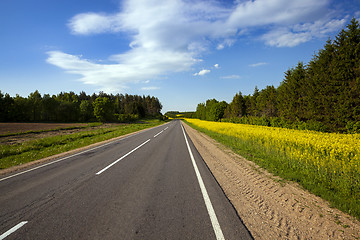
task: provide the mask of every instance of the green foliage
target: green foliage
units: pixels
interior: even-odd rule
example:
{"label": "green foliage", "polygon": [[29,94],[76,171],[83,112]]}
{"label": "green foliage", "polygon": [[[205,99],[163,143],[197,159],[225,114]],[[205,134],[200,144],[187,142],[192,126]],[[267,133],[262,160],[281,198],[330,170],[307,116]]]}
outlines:
{"label": "green foliage", "polygon": [[227,110],[228,105],[225,101],[219,102],[215,99],[210,99],[212,100],[208,100],[204,103],[198,104],[196,114],[197,117],[202,120],[215,121],[220,121],[224,116],[226,108]]}
{"label": "green foliage", "polygon": [[170,111],[166,112],[164,116],[168,117],[167,118],[168,120],[169,116],[171,118],[197,118],[196,112],[185,112],[173,111]]}
{"label": "green foliage", "polygon": [[[118,121],[119,115],[124,114],[132,121],[142,118],[160,118],[162,106],[158,98],[147,96],[141,96],[124,94],[110,95],[102,92],[90,96],[83,92],[78,95],[73,92],[62,92],[57,95],[44,94],[43,97],[37,90],[25,98],[18,95],[14,98],[7,94],[3,94],[0,90],[0,122],[80,122],[95,121],[96,119],[100,121]],[[124,122],[121,116],[119,121]]]}
{"label": "green foliage", "polygon": [[135,114],[115,114],[115,115],[117,118],[118,122],[124,123],[128,122],[132,122],[136,121],[140,119],[139,115]]}
{"label": "green foliage", "polygon": [[240,118],[246,115],[246,108],[245,101],[244,97],[243,97],[241,92],[238,93],[234,95],[232,102],[227,106],[226,110],[225,108],[224,117],[227,118]]}
{"label": "green foliage", "polygon": [[94,110],[94,114],[97,120],[101,122],[105,122],[110,121],[112,120],[113,112],[112,113],[113,108],[112,103],[108,98],[104,97],[98,97],[93,103]]}
{"label": "green foliage", "polygon": [[92,104],[88,101],[84,100],[82,100],[80,104],[80,117],[81,121],[86,122],[90,121],[94,116],[94,112]]}

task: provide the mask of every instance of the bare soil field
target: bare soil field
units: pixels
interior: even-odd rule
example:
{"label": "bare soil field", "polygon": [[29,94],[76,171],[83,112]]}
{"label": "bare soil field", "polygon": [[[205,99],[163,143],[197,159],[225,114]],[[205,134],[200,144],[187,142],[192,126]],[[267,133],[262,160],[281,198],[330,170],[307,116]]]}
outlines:
{"label": "bare soil field", "polygon": [[[6,136],[0,136],[0,144],[13,144],[22,143],[26,141],[47,137],[59,135],[64,135],[101,128],[105,128],[114,126],[123,125],[122,123],[109,123],[98,126],[83,128],[89,124],[85,123],[0,123],[0,135],[8,134],[23,133],[25,134]],[[69,129],[55,130],[62,128],[71,128],[73,127],[76,129]],[[42,131],[40,132],[34,132],[26,133],[30,131]],[[76,127],[81,127],[77,129]]]}
{"label": "bare soil field", "polygon": [[192,141],[241,218],[255,239],[322,239],[360,239],[360,222],[353,217],[331,207],[328,202],[310,193],[297,184],[285,181],[280,178],[269,173],[252,162],[238,155],[206,135],[195,130],[184,124],[184,126]]}
{"label": "bare soil field", "polygon": [[31,131],[39,131],[57,129],[61,128],[78,127],[86,126],[88,124],[84,123],[0,123],[0,135],[6,134],[21,133]]}

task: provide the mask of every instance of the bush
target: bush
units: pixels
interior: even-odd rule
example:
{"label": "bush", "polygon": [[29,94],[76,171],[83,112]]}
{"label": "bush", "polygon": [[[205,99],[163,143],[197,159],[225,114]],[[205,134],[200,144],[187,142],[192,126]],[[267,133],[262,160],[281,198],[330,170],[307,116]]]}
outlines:
{"label": "bush", "polygon": [[122,123],[133,122],[139,120],[140,118],[138,114],[115,114],[116,117],[118,122]]}
{"label": "bush", "polygon": [[353,121],[348,121],[346,125],[347,132],[350,133],[360,133],[360,121],[355,122]]}

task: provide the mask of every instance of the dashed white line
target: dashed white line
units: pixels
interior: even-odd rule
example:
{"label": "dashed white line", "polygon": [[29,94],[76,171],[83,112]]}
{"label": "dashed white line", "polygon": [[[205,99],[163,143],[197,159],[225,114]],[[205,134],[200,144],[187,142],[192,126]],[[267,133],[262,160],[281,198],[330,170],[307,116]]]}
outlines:
{"label": "dashed white line", "polygon": [[154,134],[154,138],[161,134],[161,132],[162,134],[164,130],[161,131],[155,135]]}
{"label": "dashed white line", "polygon": [[[130,135],[101,145],[93,148],[88,149],[72,155],[65,157],[59,159],[30,169],[14,174],[0,179],[0,182],[14,177],[17,176],[27,173],[52,164],[74,157],[96,149],[101,148],[108,145],[113,144],[115,143],[126,139],[137,135],[147,131],[151,130],[151,128],[147,129],[144,130],[144,131],[136,133]],[[168,128],[167,126],[166,129]]]}
{"label": "dashed white line", "polygon": [[167,129],[169,128],[167,127],[161,131],[155,135],[154,134],[154,138],[155,138],[162,133]]}
{"label": "dashed white line", "polygon": [[30,172],[43,167],[68,159],[85,153],[91,151],[101,148],[108,145],[113,144],[117,142],[121,141],[139,134],[141,133],[136,133],[113,141],[97,146],[80,152],[66,157],[61,158],[57,160],[41,165],[37,167],[32,168],[28,170],[23,171],[16,174],[11,175],[0,179],[0,182],[7,179],[20,175],[21,175],[25,173]]}
{"label": "dashed white line", "polygon": [[10,229],[6,232],[1,235],[0,236],[0,240],[4,239],[5,238],[11,234],[16,231],[27,223],[29,222],[27,221],[23,221],[21,222],[15,226]]}
{"label": "dashed white line", "polygon": [[187,139],[183,126],[181,125],[184,136],[187,146],[192,162],[200,187],[204,200],[211,221],[216,237],[217,240],[223,240],[225,239],[223,234],[219,223],[213,207],[205,186],[200,173],[197,166]]}
{"label": "dashed white line", "polygon": [[95,174],[98,175],[102,173],[120,161],[138,149],[150,141],[150,139],[149,139],[143,143],[132,150],[123,156],[112,163]]}

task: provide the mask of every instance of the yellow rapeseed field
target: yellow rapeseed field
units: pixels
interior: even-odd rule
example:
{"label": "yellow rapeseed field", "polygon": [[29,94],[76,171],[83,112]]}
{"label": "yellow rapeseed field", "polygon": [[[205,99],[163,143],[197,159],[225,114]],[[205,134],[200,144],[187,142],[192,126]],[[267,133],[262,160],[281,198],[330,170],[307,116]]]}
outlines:
{"label": "yellow rapeseed field", "polygon": [[340,193],[341,197],[346,196],[347,198],[360,199],[360,134],[351,134],[325,133],[313,131],[288,129],[282,128],[260,126],[222,122],[213,122],[194,119],[184,119],[188,122],[200,128],[227,136],[234,137],[235,141],[240,141],[248,143],[248,145],[261,147],[263,152],[273,155],[281,156],[282,162],[276,164],[283,164],[294,170],[310,176],[314,179],[314,185],[323,184],[325,189]]}

